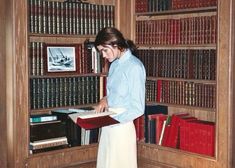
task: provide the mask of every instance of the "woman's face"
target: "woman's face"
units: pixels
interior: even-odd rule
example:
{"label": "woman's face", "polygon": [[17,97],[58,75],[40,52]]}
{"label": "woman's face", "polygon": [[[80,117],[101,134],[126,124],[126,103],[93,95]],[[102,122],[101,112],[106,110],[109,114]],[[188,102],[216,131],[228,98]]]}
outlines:
{"label": "woman's face", "polygon": [[99,52],[102,56],[104,58],[108,60],[109,62],[113,62],[115,59],[119,57],[120,53],[120,51],[117,46],[107,45],[100,45],[98,46],[97,47],[97,48]]}

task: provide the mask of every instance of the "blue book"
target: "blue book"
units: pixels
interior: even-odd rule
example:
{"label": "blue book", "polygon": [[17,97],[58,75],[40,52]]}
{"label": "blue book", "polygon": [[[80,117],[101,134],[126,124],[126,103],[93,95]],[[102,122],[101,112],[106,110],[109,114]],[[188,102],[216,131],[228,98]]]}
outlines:
{"label": "blue book", "polygon": [[31,115],[30,118],[30,123],[39,123],[43,122],[56,121],[57,120],[57,116],[55,115],[45,114],[41,115],[42,114],[38,115]]}

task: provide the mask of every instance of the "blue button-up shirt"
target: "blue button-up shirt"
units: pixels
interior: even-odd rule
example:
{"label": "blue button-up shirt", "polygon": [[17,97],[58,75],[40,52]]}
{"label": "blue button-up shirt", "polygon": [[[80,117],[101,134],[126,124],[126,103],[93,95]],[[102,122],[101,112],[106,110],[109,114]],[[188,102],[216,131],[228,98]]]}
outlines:
{"label": "blue button-up shirt", "polygon": [[145,103],[145,88],[146,74],[145,69],[141,61],[133,55],[129,49],[124,54],[124,55],[112,62],[109,70],[107,82],[107,96],[108,106],[111,108],[122,108],[126,110],[124,112],[113,117],[121,123],[132,121],[144,113]]}

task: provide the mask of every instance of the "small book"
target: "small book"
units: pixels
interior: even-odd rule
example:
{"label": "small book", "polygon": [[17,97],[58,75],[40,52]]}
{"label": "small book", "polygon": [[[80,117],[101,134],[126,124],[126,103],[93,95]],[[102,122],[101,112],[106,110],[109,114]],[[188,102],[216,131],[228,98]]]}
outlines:
{"label": "small book", "polygon": [[99,128],[101,127],[110,125],[119,123],[119,121],[118,121],[113,118],[112,119],[112,115],[116,115],[117,113],[116,114],[115,110],[109,111],[111,110],[99,113],[94,110],[75,109],[74,109],[69,109],[70,111],[74,111],[77,113],[73,113],[68,116],[77,124],[81,127],[86,129],[90,129]]}
{"label": "small book", "polygon": [[57,116],[48,114],[45,114],[41,115],[31,115],[30,118],[30,123],[40,123],[52,121],[56,121],[57,120]]}

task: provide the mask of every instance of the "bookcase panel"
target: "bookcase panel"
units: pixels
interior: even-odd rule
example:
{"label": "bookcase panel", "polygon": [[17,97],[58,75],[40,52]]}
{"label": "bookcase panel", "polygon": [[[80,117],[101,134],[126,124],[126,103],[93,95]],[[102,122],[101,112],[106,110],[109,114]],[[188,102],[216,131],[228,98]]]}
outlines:
{"label": "bookcase panel", "polygon": [[[29,79],[29,104],[30,114],[40,118],[40,115],[54,115],[53,110],[58,109],[78,108],[90,106],[94,106],[104,95],[104,76],[107,71],[107,67],[106,63],[97,52],[95,54],[93,42],[98,31],[104,27],[111,27],[115,25],[115,8],[116,2],[112,0],[108,0],[74,1],[60,1],[28,0],[28,35],[29,41],[28,45]],[[55,149],[44,148],[40,146],[40,150],[35,150],[39,140],[31,141],[30,150],[30,161],[29,163],[30,167],[36,165],[36,162],[47,162],[43,165],[50,167],[56,167],[61,161],[65,165],[73,164],[76,161],[76,156],[85,155],[77,160],[78,163],[85,161],[91,162],[95,160],[93,156],[97,155],[91,147],[86,148],[88,143],[86,142],[78,144],[86,147],[73,147],[78,145],[69,144],[75,139],[77,143],[79,139],[86,141],[83,135],[86,131],[82,129],[81,130],[70,125],[68,116],[63,116],[61,124],[65,124],[67,142],[62,137],[63,143],[67,143],[66,149],[62,149],[54,143]],[[66,160],[60,159],[60,155],[66,155],[69,157],[74,154],[75,157]],[[42,140],[49,144],[55,140],[46,138]],[[50,157],[60,160],[49,164]],[[46,157],[41,157],[37,158],[39,152]],[[38,123],[44,124],[53,125],[49,123]],[[69,127],[72,131],[68,131]],[[72,136],[80,136],[76,138]],[[32,127],[32,122],[29,126]]]}
{"label": "bookcase panel", "polygon": [[[148,134],[145,133],[145,143],[159,144],[159,146],[141,144],[143,148],[140,153],[140,157],[147,159],[155,161],[155,165],[167,164],[164,166],[187,167],[195,166],[195,163],[187,164],[164,162],[171,157],[177,157],[173,155],[179,151],[181,159],[190,162],[194,156],[190,156],[190,152],[183,151],[183,149],[194,153],[193,155],[201,156],[205,154],[215,157],[215,137],[216,120],[217,98],[217,44],[217,0],[210,3],[202,3],[198,4],[191,2],[189,7],[186,1],[183,7],[181,1],[163,1],[159,0],[141,1],[135,0],[136,12],[133,16],[135,20],[135,41],[138,47],[138,52],[137,57],[145,64],[147,78],[146,87],[146,99],[149,104],[168,106],[168,116],[157,114],[145,116],[145,130]],[[211,144],[207,147],[208,151],[197,150],[195,145],[198,141],[201,145]],[[203,141],[202,132],[209,135],[208,141]],[[201,137],[201,139],[194,140],[193,135],[197,137]],[[155,155],[149,154],[154,151]],[[182,115],[187,113],[187,117]],[[190,123],[189,125],[184,123]]]}

